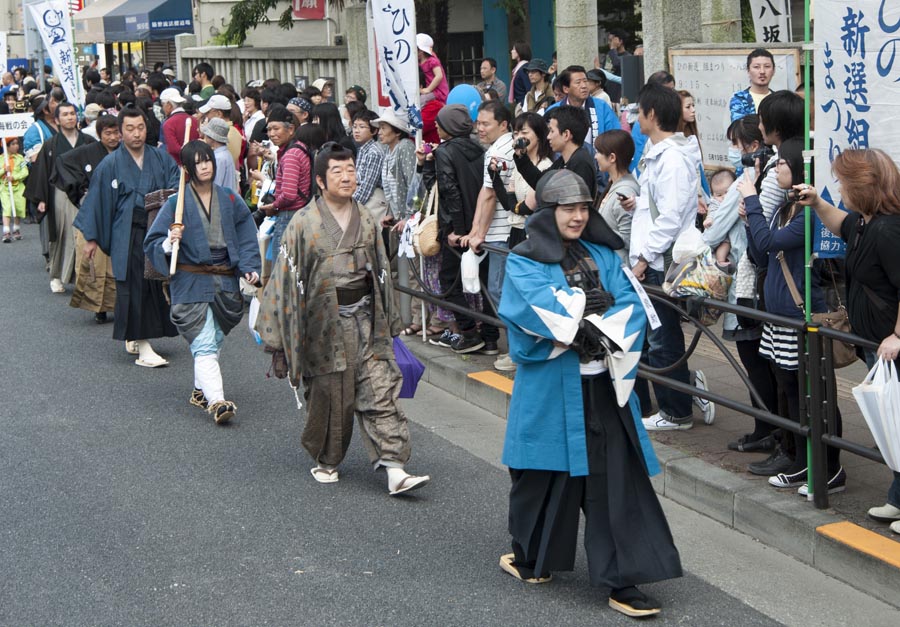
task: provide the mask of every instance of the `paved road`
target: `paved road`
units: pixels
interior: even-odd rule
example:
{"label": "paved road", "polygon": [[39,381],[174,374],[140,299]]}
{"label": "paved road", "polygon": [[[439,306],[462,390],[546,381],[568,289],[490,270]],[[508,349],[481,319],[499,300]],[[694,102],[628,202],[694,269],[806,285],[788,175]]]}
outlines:
{"label": "paved road", "polygon": [[[4,396],[0,413],[0,625],[291,625],[312,626],[625,625],[633,622],[606,608],[604,591],[590,588],[583,557],[573,573],[563,573],[547,586],[525,586],[498,571],[497,556],[506,550],[506,473],[497,463],[502,422],[426,385],[408,406],[414,444],[413,471],[432,473],[434,484],[408,498],[388,498],[383,475],[372,472],[358,443],[354,443],[338,484],[322,486],[309,477],[310,461],[298,444],[302,421],[286,383],[265,378],[267,362],[242,325],[227,341],[222,360],[227,393],[240,407],[233,425],[217,428],[206,415],[186,402],[192,386],[191,359],[184,341],[177,338],[156,343],[173,365],[156,371],[139,368],[111,336],[111,325],[97,326],[89,313],[68,308],[68,296],[51,294],[38,252],[35,227],[30,227],[23,242],[0,246],[0,348]],[[895,624],[895,613],[885,605],[668,501],[666,507],[689,574],[648,588],[667,608],[655,625],[708,625],[847,624],[851,617],[868,625]],[[780,573],[789,580],[780,586],[762,573]],[[827,617],[815,612],[821,602],[829,607]]]}

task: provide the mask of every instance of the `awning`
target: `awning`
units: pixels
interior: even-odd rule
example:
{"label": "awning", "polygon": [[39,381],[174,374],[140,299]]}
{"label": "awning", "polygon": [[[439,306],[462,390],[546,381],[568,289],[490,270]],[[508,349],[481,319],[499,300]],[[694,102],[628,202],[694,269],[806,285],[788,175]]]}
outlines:
{"label": "awning", "polygon": [[156,41],[170,39],[180,33],[193,33],[192,3],[186,0],[128,0],[103,16],[106,43],[149,40]]}
{"label": "awning", "polygon": [[74,42],[83,44],[92,43],[102,43],[106,41],[103,18],[107,13],[118,8],[128,0],[97,0],[82,10],[74,13]]}

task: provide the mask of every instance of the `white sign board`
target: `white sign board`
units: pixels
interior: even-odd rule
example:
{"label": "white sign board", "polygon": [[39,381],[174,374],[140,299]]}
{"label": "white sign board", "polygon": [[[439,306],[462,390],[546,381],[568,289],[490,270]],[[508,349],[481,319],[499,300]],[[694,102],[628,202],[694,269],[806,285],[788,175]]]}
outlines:
{"label": "white sign board", "polygon": [[792,41],[791,32],[790,9],[790,0],[749,0],[756,36],[756,41],[764,45],[776,43],[784,43]]}
{"label": "white sign board", "polygon": [[[823,197],[840,207],[839,190],[831,172],[831,163],[843,150],[854,149],[880,148],[889,154],[895,162],[900,162],[900,43],[900,3],[881,0],[818,0],[816,5],[815,56],[816,111],[815,182]],[[818,224],[813,248],[823,256],[843,254],[843,243]]]}
{"label": "white sign board", "polygon": [[33,124],[33,117],[32,113],[22,113],[16,114],[0,115],[0,136],[9,137],[21,137]]}
{"label": "white sign board", "polygon": [[[694,97],[699,140],[702,148],[704,165],[709,168],[727,167],[731,165],[728,158],[729,143],[725,134],[731,122],[729,103],[733,94],[748,87],[747,56],[752,49],[733,49],[729,50],[670,50],[670,67],[676,81],[676,89],[689,91]],[[798,50],[777,50],[772,50],[775,60],[776,70],[770,85],[771,90],[795,89],[799,82],[798,72],[800,59]]]}
{"label": "white sign board", "polygon": [[412,128],[421,128],[422,124],[421,120],[419,96],[419,77],[418,50],[416,44],[416,30],[414,0],[369,0],[369,9],[374,27],[374,36],[377,48],[376,60],[380,74],[390,101],[389,107],[402,119],[408,119]]}

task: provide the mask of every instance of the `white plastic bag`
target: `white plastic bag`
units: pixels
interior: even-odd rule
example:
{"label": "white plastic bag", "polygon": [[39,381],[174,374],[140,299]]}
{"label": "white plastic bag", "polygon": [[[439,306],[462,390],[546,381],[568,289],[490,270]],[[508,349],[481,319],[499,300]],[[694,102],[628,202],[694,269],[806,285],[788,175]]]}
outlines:
{"label": "white plastic bag", "polygon": [[900,380],[893,362],[879,359],[861,384],[853,388],[853,394],[874,438],[876,444],[886,463],[892,470],[900,472]]}
{"label": "white plastic bag", "polygon": [[250,302],[248,316],[248,323],[250,331],[254,339],[258,345],[262,343],[261,337],[255,329],[255,325],[257,320],[260,307],[259,300],[254,296]]}
{"label": "white plastic bag", "polygon": [[703,239],[702,233],[693,225],[679,234],[674,243],[672,252],[673,262],[678,263],[697,257],[705,253],[709,248]]}
{"label": "white plastic bag", "polygon": [[479,255],[470,249],[462,254],[460,265],[461,267],[461,276],[463,291],[470,294],[476,294],[480,293],[480,284],[479,265],[487,256],[486,252]]}

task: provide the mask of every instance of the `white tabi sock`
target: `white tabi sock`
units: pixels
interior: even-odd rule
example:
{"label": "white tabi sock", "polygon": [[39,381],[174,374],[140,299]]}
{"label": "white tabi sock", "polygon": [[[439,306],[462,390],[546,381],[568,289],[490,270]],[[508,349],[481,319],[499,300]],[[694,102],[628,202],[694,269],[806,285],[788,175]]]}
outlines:
{"label": "white tabi sock", "polygon": [[158,360],[163,358],[157,354],[147,340],[137,340],[136,342],[139,352],[139,359],[144,360],[153,361]]}
{"label": "white tabi sock", "polygon": [[409,475],[403,468],[395,467],[386,467],[386,470],[388,478],[388,485],[390,490],[396,489],[400,482]]}
{"label": "white tabi sock", "polygon": [[210,405],[218,401],[224,400],[224,396],[223,383],[217,355],[199,355],[194,359],[195,381],[195,385],[202,390],[205,397]]}

